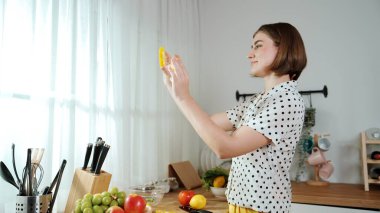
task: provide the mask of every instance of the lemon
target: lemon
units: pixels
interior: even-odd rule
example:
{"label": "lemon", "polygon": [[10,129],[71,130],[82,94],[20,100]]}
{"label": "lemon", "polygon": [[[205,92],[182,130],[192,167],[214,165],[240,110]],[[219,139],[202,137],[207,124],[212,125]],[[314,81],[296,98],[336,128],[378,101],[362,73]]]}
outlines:
{"label": "lemon", "polygon": [[165,53],[165,49],[164,47],[160,47],[159,50],[159,62],[160,68],[164,67],[165,65],[166,56]]}
{"label": "lemon", "polygon": [[219,188],[223,187],[225,184],[225,177],[223,176],[220,176],[216,177],[213,181],[213,186]]}
{"label": "lemon", "polygon": [[189,202],[191,208],[196,209],[203,209],[206,205],[206,201],[207,201],[205,197],[204,196],[200,194],[197,194],[195,195],[191,198],[190,203]]}

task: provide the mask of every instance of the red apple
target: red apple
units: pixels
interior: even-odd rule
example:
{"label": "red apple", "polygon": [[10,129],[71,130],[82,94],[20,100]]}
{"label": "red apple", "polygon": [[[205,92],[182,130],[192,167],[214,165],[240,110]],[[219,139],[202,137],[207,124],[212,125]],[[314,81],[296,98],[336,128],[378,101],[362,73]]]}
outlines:
{"label": "red apple", "polygon": [[195,194],[195,192],[191,190],[183,190],[179,193],[178,197],[179,203],[183,206],[189,205],[189,203],[191,199]]}
{"label": "red apple", "polygon": [[121,207],[117,206],[111,206],[113,207],[109,207],[106,212],[107,213],[124,213],[124,211]]}
{"label": "red apple", "polygon": [[131,194],[125,199],[124,203],[124,207],[125,213],[144,213],[144,211],[146,206],[146,202],[142,196],[135,194]]}

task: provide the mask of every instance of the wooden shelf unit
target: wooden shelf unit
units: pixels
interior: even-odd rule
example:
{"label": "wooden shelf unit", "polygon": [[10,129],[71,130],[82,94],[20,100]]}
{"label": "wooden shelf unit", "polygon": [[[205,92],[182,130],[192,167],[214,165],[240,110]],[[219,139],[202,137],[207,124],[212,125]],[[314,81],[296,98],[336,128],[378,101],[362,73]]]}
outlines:
{"label": "wooden shelf unit", "polygon": [[374,179],[370,177],[369,176],[368,164],[378,164],[380,167],[380,160],[374,160],[368,157],[369,155],[369,153],[367,151],[367,146],[370,145],[379,145],[380,148],[380,140],[369,140],[367,137],[365,132],[361,132],[361,146],[362,154],[361,152],[362,158],[362,167],[363,173],[364,187],[365,191],[369,191],[369,184],[380,184],[380,179]]}
{"label": "wooden shelf unit", "polygon": [[[298,203],[319,205],[330,206],[352,208],[368,209],[380,211],[380,185],[374,185],[371,187],[371,191],[364,191],[362,184],[333,183],[329,183],[329,185],[325,187],[318,187],[312,186],[304,182],[292,182],[292,203]],[[350,212],[348,208],[346,212]]]}

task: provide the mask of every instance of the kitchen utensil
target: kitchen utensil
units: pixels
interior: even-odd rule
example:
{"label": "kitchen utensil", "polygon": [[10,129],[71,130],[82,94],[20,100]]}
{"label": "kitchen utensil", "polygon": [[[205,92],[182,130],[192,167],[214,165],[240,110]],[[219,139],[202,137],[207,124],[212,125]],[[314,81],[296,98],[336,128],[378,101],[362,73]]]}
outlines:
{"label": "kitchen utensil", "polygon": [[309,136],[309,137],[303,140],[303,150],[308,153],[311,154],[312,150],[314,146],[313,137]]}
{"label": "kitchen utensil", "polygon": [[28,187],[27,194],[28,196],[32,196],[33,192],[33,178],[32,161],[31,162],[32,149],[30,148],[28,148],[28,162],[29,162],[27,166],[28,166]]}
{"label": "kitchen utensil", "polygon": [[100,174],[101,169],[104,162],[107,154],[110,148],[110,145],[106,144],[104,144],[102,149],[101,152],[98,163],[97,163],[95,171],[95,174]]}
{"label": "kitchen utensil", "polygon": [[7,182],[11,184],[17,188],[18,190],[19,188],[19,187],[16,183],[14,179],[7,166],[1,161],[0,164],[1,168],[0,166],[0,176]]}
{"label": "kitchen utensil", "polygon": [[380,167],[372,167],[371,169],[370,167],[369,176],[373,179],[380,180]]}
{"label": "kitchen utensil", "polygon": [[365,132],[368,139],[369,140],[380,140],[380,128],[369,128],[371,129],[367,129]]}
{"label": "kitchen utensil", "polygon": [[32,155],[31,159],[31,163],[37,162],[36,161],[39,150],[39,148],[31,148],[31,155]]}
{"label": "kitchen utensil", "polygon": [[100,153],[102,149],[105,142],[103,141],[101,137],[98,137],[97,141],[94,147],[94,151],[91,167],[90,171],[94,173],[96,169],[97,165],[97,164],[99,160]]}
{"label": "kitchen utensil", "polygon": [[162,192],[167,193],[170,191],[169,179],[167,178],[165,179],[163,179],[155,181],[150,182],[146,184],[145,185],[145,186],[154,187],[157,189],[160,189]]}
{"label": "kitchen utensil", "polygon": [[59,171],[58,171],[55,177],[50,185],[50,186],[45,187],[43,191],[43,194],[47,194],[52,193],[52,190],[53,188],[56,184],[58,180],[59,176]]}
{"label": "kitchen utensil", "polygon": [[326,138],[322,138],[324,137],[318,139],[318,143],[317,143],[320,150],[323,151],[328,151],[331,145],[331,142]]}
{"label": "kitchen utensil", "polygon": [[321,164],[325,162],[326,162],[326,161],[325,157],[323,153],[318,147],[314,147],[312,150],[312,152],[309,156],[307,160],[307,161],[309,164],[310,165],[316,165]]}
{"label": "kitchen utensil", "polygon": [[[59,188],[63,173],[64,169],[66,165],[67,161],[64,159],[58,172],[58,176],[57,183],[55,184],[53,197],[52,198],[52,202],[51,200],[49,208],[47,212],[48,213],[54,212],[53,211],[54,205],[56,197],[58,193]],[[51,192],[51,187],[50,190]]]}
{"label": "kitchen utensil", "polygon": [[49,186],[45,186],[45,188],[43,189],[41,194],[44,195],[48,194],[49,188]]}
{"label": "kitchen utensil", "polygon": [[194,209],[189,206],[179,206],[179,208],[187,212],[192,213],[213,213],[210,211],[204,210],[200,210]]}
{"label": "kitchen utensil", "polygon": [[16,176],[18,183],[19,188],[21,184],[21,181],[18,175],[17,168],[16,170],[15,155],[15,144],[12,144],[12,159],[14,172]]}
{"label": "kitchen utensil", "polygon": [[27,192],[26,188],[27,172],[27,167],[25,166],[22,173],[22,178],[19,190],[19,196],[26,196],[26,190]]}
{"label": "kitchen utensil", "polygon": [[332,174],[334,170],[334,168],[331,162],[332,161],[328,161],[324,163],[323,163],[320,169],[319,170],[319,177],[320,177],[325,180],[329,178]]}
{"label": "kitchen utensil", "polygon": [[[34,172],[33,181],[33,196],[37,196],[38,194],[38,189],[42,181],[44,175],[44,171],[42,166],[40,164],[36,167],[37,166],[33,166],[37,168],[36,169]],[[37,175],[38,173],[39,175]],[[36,177],[38,176],[38,178]]]}
{"label": "kitchen utensil", "polygon": [[16,196],[15,201],[15,211],[11,212],[18,213],[46,213],[48,210],[51,199],[51,194],[47,194],[49,195],[28,196]]}
{"label": "kitchen utensil", "polygon": [[92,143],[88,143],[88,144],[85,157],[84,164],[82,168],[83,170],[87,169],[87,164],[88,166],[89,159],[91,155],[93,145]]}
{"label": "kitchen utensil", "polygon": [[19,196],[23,196],[27,195],[26,192],[27,191],[26,188],[26,182],[28,166],[28,159],[29,159],[27,155],[26,159],[26,163],[22,172],[22,178],[19,191]]}
{"label": "kitchen utensil", "polygon": [[226,197],[225,193],[227,188],[225,187],[221,188],[223,187],[210,187],[211,191],[214,195],[215,197],[219,197],[226,198]]}
{"label": "kitchen utensil", "polygon": [[37,165],[34,166],[38,167],[38,164],[39,166],[42,159],[44,152],[45,149],[43,148],[39,148],[38,151],[36,158],[35,157],[34,161],[31,162]]}
{"label": "kitchen utensil", "polygon": [[33,175],[32,168],[31,160],[32,156],[32,149],[30,148],[28,148],[27,153],[27,159],[22,175],[23,177],[21,187],[22,185],[22,189],[20,189],[20,194],[18,195],[25,196],[32,196],[33,186],[32,187],[33,181],[32,173]]}
{"label": "kitchen utensil", "polygon": [[[41,165],[40,164],[44,152],[44,148],[33,148],[32,151],[31,167],[32,187],[32,191],[33,195],[37,195],[38,191],[38,188],[42,180],[44,173],[44,171]],[[39,178],[37,178],[37,173],[36,175],[37,169],[39,172]]]}
{"label": "kitchen utensil", "polygon": [[[37,196],[38,194],[38,189],[42,180],[44,175],[44,171],[42,166],[41,165],[35,166],[37,165],[33,164],[31,166],[32,176],[29,172],[29,168],[27,167],[24,168],[23,173],[23,177],[26,173],[27,179],[26,177],[26,181],[23,187],[24,188],[21,192],[20,190],[19,196]],[[33,177],[31,179],[31,181],[29,177]],[[33,171],[34,169],[35,167],[35,171]],[[29,188],[30,186],[31,188],[31,189]]]}
{"label": "kitchen utensil", "polygon": [[154,186],[147,186],[141,185],[139,186],[132,186],[128,188],[127,193],[130,194],[137,194],[143,197],[147,202],[150,206],[156,206],[160,203],[164,196],[164,191],[160,188],[158,188]]}

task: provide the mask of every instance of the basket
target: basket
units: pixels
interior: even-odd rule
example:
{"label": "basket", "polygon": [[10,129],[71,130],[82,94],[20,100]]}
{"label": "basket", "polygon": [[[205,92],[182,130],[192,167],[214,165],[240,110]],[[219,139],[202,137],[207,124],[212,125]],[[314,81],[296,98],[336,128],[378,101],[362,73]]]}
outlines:
{"label": "basket", "polygon": [[47,213],[50,203],[52,199],[52,194],[46,194],[48,195],[32,196],[17,196],[16,199],[16,206],[15,204],[16,209],[15,213]]}

